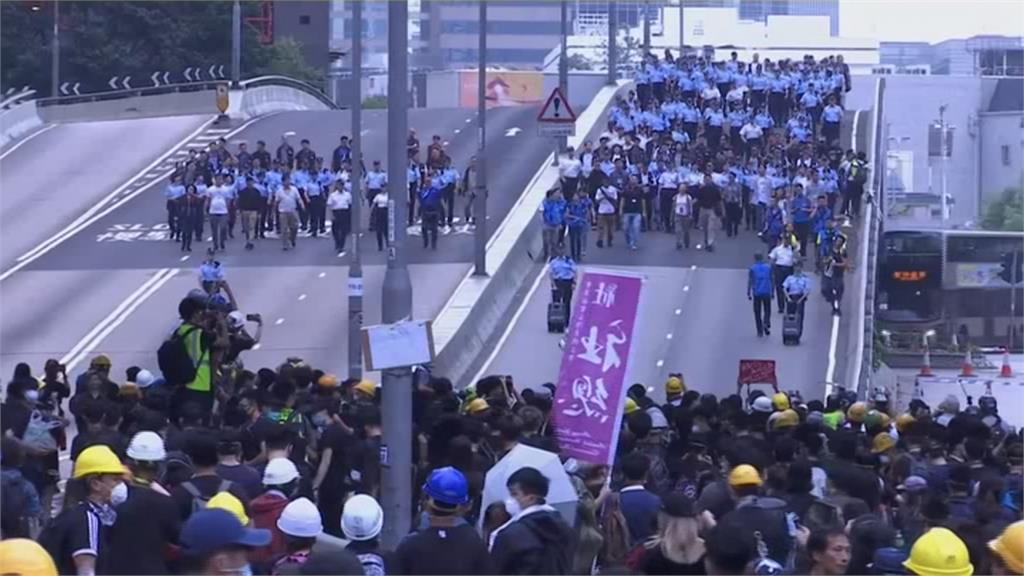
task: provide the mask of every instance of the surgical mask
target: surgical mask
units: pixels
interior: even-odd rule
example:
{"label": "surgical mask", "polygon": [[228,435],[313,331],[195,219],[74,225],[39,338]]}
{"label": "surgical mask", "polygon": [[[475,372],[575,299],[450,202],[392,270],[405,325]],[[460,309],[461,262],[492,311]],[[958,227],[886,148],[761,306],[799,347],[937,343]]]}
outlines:
{"label": "surgical mask", "polygon": [[36,403],[39,398],[39,390],[25,390],[25,396],[26,400],[32,403]]}
{"label": "surgical mask", "polygon": [[517,516],[522,510],[522,509],[519,503],[516,499],[509,497],[511,498],[506,499],[504,503],[507,512],[513,517]]}
{"label": "surgical mask", "polygon": [[123,482],[116,484],[111,491],[111,505],[116,507],[125,502],[128,498],[128,490],[127,485]]}

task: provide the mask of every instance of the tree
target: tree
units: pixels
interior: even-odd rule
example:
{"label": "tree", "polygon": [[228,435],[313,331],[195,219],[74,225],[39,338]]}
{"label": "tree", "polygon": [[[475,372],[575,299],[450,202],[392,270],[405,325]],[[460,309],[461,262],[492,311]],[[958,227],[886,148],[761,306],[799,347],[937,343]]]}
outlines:
{"label": "tree", "polygon": [[999,198],[990,202],[986,208],[982,223],[983,228],[990,230],[1014,231],[1018,232],[1024,230],[1024,186],[1005,188]]}
{"label": "tree", "polygon": [[[83,92],[107,89],[107,81],[114,76],[133,76],[135,86],[145,85],[153,72],[169,71],[176,82],[184,81],[180,74],[188,67],[198,67],[204,72],[212,65],[230,66],[232,3],[220,1],[117,1],[95,2],[60,0],[61,80],[81,83]],[[53,9],[53,2],[0,1],[0,86],[4,89],[28,85],[47,94],[50,90],[50,49]],[[248,26],[243,26],[242,57],[243,78],[268,73],[286,75],[316,83],[322,81],[322,74],[304,62],[298,43],[286,39],[271,45],[260,45],[257,33]],[[243,2],[243,17],[256,14],[260,7],[254,2]]]}

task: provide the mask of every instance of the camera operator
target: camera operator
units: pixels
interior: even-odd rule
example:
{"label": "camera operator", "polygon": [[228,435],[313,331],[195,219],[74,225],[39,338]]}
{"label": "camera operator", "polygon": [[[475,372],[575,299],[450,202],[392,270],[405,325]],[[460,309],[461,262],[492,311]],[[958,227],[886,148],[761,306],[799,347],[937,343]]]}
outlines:
{"label": "camera operator", "polygon": [[[260,342],[262,333],[263,321],[260,314],[253,314],[243,315],[239,310],[234,310],[227,315],[228,338],[229,342],[227,351],[224,356],[223,363],[229,365],[237,362],[237,366],[241,369],[242,365],[238,360],[241,353],[251,349]],[[247,322],[253,322],[256,326],[255,334],[250,335],[245,326]]]}
{"label": "camera operator", "polygon": [[[202,409],[204,419],[208,419],[213,409],[214,404],[218,367],[229,344],[228,330],[225,316],[214,309],[194,298],[184,298],[179,305],[179,313],[182,323],[175,331],[171,339],[180,341],[195,373],[189,381],[173,383],[182,385],[176,403],[178,411],[187,403],[194,402]],[[186,369],[185,373],[193,372]]]}

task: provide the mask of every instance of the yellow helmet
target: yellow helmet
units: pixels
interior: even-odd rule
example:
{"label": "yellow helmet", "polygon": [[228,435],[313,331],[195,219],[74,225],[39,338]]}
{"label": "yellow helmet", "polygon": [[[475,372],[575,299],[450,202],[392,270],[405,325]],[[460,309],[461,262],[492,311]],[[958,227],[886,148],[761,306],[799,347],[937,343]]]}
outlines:
{"label": "yellow helmet", "polygon": [[742,464],[733,468],[729,475],[729,486],[740,486],[749,485],[760,486],[763,482],[756,468],[747,464]]}
{"label": "yellow helmet", "polygon": [[903,413],[896,417],[896,427],[899,432],[903,433],[906,429],[917,420],[911,415],[907,413]]}
{"label": "yellow helmet", "polygon": [[851,422],[862,423],[867,415],[868,410],[867,405],[863,402],[854,402],[847,411],[847,417]]}
{"label": "yellow helmet", "polygon": [[776,392],[772,397],[772,402],[773,408],[777,411],[782,411],[790,409],[790,401],[787,395],[781,392]]}
{"label": "yellow helmet", "polygon": [[665,384],[665,394],[681,394],[686,391],[686,387],[682,377],[673,376],[673,377],[668,378]]}
{"label": "yellow helmet", "polygon": [[871,453],[879,454],[883,453],[893,448],[896,443],[892,436],[886,432],[880,432],[873,437]]}
{"label": "yellow helmet", "polygon": [[226,491],[222,491],[213,496],[207,503],[207,508],[217,508],[225,510],[233,514],[241,523],[244,526],[248,525],[250,520],[241,501],[231,493]]}
{"label": "yellow helmet", "polygon": [[790,409],[786,409],[777,413],[777,414],[772,422],[773,429],[794,427],[799,425],[800,421],[799,414],[794,410]]}
{"label": "yellow helmet", "polygon": [[19,538],[0,540],[0,559],[2,559],[2,573],[22,576],[57,576],[58,572],[54,562],[50,555],[40,544],[32,540]]}
{"label": "yellow helmet", "polygon": [[913,573],[922,576],[972,576],[974,568],[970,561],[967,548],[963,541],[947,528],[936,527],[931,529],[915,541],[911,550],[909,558],[903,562],[903,566]]}
{"label": "yellow helmet", "polygon": [[333,374],[323,374],[317,381],[318,386],[325,388],[334,388],[339,385],[339,381],[337,376]]}
{"label": "yellow helmet", "polygon": [[489,404],[485,399],[481,398],[475,398],[469,402],[466,407],[466,412],[470,414],[476,414],[485,411],[489,409]]}
{"label": "yellow helmet", "polygon": [[359,392],[367,396],[374,397],[376,393],[376,385],[372,380],[364,379],[354,386],[354,390]]}
{"label": "yellow helmet", "polygon": [[77,479],[92,474],[124,474],[125,468],[120,460],[110,448],[104,445],[95,445],[87,448],[80,453],[74,464],[73,478]]}
{"label": "yellow helmet", "polygon": [[1024,574],[1024,520],[1020,520],[1005,528],[998,538],[988,541],[988,548],[999,557],[1004,565],[1016,574]]}
{"label": "yellow helmet", "polygon": [[630,414],[640,409],[635,400],[631,398],[626,398],[624,405],[624,414]]}

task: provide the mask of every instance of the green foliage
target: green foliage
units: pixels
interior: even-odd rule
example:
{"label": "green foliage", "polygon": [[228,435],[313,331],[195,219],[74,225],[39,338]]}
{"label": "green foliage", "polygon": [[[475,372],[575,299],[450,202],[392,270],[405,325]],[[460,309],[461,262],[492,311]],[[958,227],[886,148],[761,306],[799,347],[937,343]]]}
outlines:
{"label": "green foliage", "polygon": [[984,228],[990,230],[1019,231],[1024,230],[1024,187],[1006,188],[1000,197],[987,205],[982,222]]}
{"label": "green foliage", "polygon": [[593,69],[591,62],[584,56],[580,54],[572,54],[567,58],[568,68],[570,70],[581,70],[588,71]]}
{"label": "green foliage", "polygon": [[[82,91],[102,91],[110,77],[132,75],[134,86],[145,86],[154,71],[171,71],[174,82],[182,81],[181,74],[188,67],[200,67],[204,78],[210,65],[230,67],[232,3],[223,1],[82,1],[60,0],[61,80],[82,83]],[[53,21],[53,2],[40,2],[37,10],[32,10],[33,2],[3,1],[0,5],[0,84],[3,89],[27,85],[46,93],[50,91],[51,32]],[[242,55],[243,78],[266,74],[282,74],[315,83],[322,82],[322,73],[305,63],[298,43],[285,39],[271,45],[260,45],[256,31],[243,24]],[[260,8],[256,2],[243,2],[243,17],[256,14]]]}
{"label": "green foliage", "polygon": [[386,96],[380,95],[377,95],[368,97],[363,100],[363,109],[383,109],[387,108],[387,100]]}

